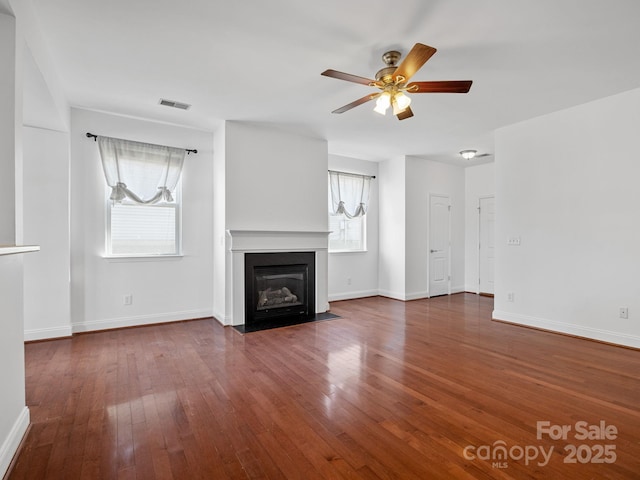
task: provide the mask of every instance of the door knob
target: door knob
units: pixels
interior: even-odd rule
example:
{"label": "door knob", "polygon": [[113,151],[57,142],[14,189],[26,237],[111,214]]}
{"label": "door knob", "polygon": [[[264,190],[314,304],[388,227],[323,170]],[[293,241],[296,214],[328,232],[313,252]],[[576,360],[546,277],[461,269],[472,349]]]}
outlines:
{"label": "door knob", "polygon": [[439,251],[437,250],[431,249],[430,252],[431,253],[435,253]]}

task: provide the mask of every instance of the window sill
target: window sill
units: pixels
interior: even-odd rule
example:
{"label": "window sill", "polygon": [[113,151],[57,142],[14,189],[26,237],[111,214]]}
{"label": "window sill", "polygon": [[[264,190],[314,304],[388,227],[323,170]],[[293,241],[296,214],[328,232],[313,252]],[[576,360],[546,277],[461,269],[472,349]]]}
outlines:
{"label": "window sill", "polygon": [[363,254],[368,252],[368,250],[364,249],[366,250],[338,250],[330,251],[327,253],[332,254]]}
{"label": "window sill", "polygon": [[119,262],[142,262],[165,261],[174,261],[182,259],[184,256],[184,254],[175,254],[171,255],[103,255],[102,258],[110,262],[116,263]]}

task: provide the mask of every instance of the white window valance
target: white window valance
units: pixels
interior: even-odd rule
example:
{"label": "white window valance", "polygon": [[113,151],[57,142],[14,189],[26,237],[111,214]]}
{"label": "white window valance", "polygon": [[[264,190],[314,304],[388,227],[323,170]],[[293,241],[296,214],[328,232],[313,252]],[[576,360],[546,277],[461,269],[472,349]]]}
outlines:
{"label": "white window valance", "polygon": [[106,181],[108,185],[112,189],[110,199],[115,203],[121,203],[126,197],[137,204],[154,204],[160,202],[173,202],[173,195],[181,174],[186,150],[172,147],[144,143],[108,137],[97,136],[97,140]]}
{"label": "white window valance", "polygon": [[370,176],[362,175],[333,171],[329,171],[331,199],[330,212],[331,215],[343,215],[349,218],[354,218],[362,216],[366,214],[368,204],[371,178]]}

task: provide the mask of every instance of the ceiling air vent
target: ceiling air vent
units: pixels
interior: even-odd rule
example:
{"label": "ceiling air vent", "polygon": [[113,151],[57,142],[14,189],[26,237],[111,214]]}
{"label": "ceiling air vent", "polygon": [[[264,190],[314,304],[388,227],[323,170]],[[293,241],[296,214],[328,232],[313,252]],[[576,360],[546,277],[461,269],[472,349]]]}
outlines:
{"label": "ceiling air vent", "polygon": [[159,104],[165,106],[176,108],[184,110],[188,110],[191,106],[190,104],[183,103],[175,101],[164,99],[160,99]]}

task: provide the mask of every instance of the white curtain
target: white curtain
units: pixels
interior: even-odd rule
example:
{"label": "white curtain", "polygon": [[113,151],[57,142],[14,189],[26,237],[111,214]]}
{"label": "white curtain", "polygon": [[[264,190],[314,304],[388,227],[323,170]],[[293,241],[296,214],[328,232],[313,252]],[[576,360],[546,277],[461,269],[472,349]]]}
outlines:
{"label": "white curtain", "polygon": [[371,177],[367,176],[340,172],[329,171],[331,197],[330,214],[335,215],[344,215],[348,218],[354,218],[366,215],[369,194]]}
{"label": "white curtain", "polygon": [[173,194],[181,174],[186,150],[177,148],[143,143],[107,137],[97,136],[98,143],[104,172],[107,184],[112,188],[110,199],[115,203],[121,203],[126,197],[139,204],[154,204],[162,201],[167,202],[173,202]]}

